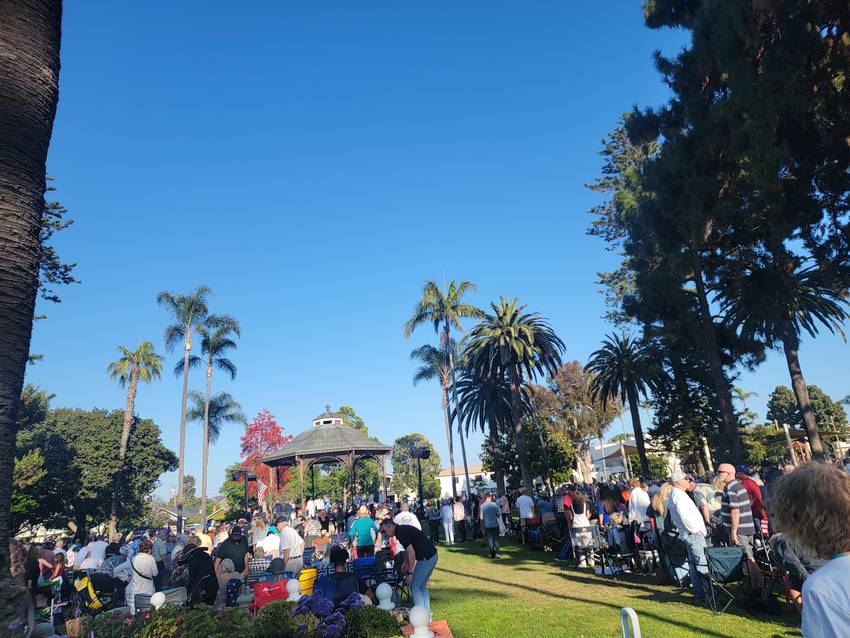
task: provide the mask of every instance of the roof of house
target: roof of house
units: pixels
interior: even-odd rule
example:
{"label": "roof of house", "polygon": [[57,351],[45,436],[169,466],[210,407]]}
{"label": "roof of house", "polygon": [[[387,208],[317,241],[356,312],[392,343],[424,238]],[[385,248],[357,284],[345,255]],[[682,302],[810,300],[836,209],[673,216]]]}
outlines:
{"label": "roof of house", "polygon": [[[490,472],[485,470],[482,464],[476,464],[472,465],[468,465],[468,470],[470,475],[475,475]],[[438,477],[450,477],[452,473],[450,468],[444,468],[439,472]],[[464,467],[454,467],[454,474],[457,476],[464,476]]]}

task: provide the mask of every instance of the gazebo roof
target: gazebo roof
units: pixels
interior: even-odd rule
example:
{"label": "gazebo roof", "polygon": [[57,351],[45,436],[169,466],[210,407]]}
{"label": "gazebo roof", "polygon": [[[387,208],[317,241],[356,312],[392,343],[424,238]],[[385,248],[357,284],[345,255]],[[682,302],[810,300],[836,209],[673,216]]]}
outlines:
{"label": "gazebo roof", "polygon": [[370,438],[354,427],[337,424],[321,424],[301,433],[279,451],[262,459],[263,463],[272,467],[284,465],[293,465],[297,463],[296,457],[313,460],[326,457],[330,458],[353,453],[356,456],[382,455],[391,452],[392,447]]}

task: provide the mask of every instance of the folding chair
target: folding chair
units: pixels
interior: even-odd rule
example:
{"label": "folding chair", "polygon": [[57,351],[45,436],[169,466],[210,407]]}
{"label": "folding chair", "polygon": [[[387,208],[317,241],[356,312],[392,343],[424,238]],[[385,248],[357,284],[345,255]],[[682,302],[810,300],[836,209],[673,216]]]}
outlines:
{"label": "folding chair", "polygon": [[[716,614],[722,613],[736,600],[731,590],[733,585],[742,583],[744,579],[743,566],[745,556],[742,548],[736,547],[707,547],[705,551],[708,573],[708,594],[707,598],[712,612]],[[724,605],[723,597],[727,599]]]}
{"label": "folding chair", "polygon": [[677,533],[667,530],[661,530],[657,534],[661,549],[661,560],[670,575],[681,589],[689,587],[690,581],[688,557],[688,552],[687,547],[679,537]]}
{"label": "folding chair", "polygon": [[604,574],[605,562],[604,548],[598,526],[590,526],[588,527],[574,527],[570,529],[570,537],[572,546],[573,556],[576,562],[579,567],[588,566],[593,567],[598,557],[602,565],[603,572]]}
{"label": "folding chair", "polygon": [[302,561],[305,566],[309,564],[312,560],[315,553],[315,548],[312,546],[303,548],[302,557]]}
{"label": "folding chair", "polygon": [[621,571],[625,571],[633,569],[634,565],[637,561],[638,555],[634,540],[634,535],[633,531],[629,525],[621,525],[615,526],[611,525],[608,530],[608,547],[606,551],[608,562],[611,567],[611,575],[614,576],[617,572],[617,568]]}
{"label": "folding chair", "polygon": [[375,583],[375,556],[358,558],[351,562],[352,569],[359,579],[370,587],[373,587]]}

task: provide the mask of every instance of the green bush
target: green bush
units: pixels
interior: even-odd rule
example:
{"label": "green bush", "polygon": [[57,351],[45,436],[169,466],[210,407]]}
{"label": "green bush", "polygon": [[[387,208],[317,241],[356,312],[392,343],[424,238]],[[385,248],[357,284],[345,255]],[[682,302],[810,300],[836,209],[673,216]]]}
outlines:
{"label": "green bush", "polygon": [[257,611],[253,624],[252,633],[255,638],[293,638],[297,624],[292,614],[295,604],[285,601],[274,601],[264,606]]}
{"label": "green bush", "polygon": [[176,606],[165,606],[155,611],[143,611],[126,620],[105,615],[98,616],[90,624],[96,638],[206,638],[232,638],[245,635],[248,630],[248,620],[246,611],[242,609],[229,609],[220,615],[213,615],[211,607],[202,605],[191,608]]}
{"label": "green bush", "polygon": [[344,614],[346,622],[342,638],[392,638],[400,635],[401,633],[397,620],[391,613],[373,606],[366,606],[355,609],[351,609]]}

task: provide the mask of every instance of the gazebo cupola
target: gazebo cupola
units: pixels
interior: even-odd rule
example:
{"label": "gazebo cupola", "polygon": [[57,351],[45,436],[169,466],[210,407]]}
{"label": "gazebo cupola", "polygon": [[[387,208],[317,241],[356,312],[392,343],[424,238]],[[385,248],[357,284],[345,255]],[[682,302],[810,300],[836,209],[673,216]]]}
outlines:
{"label": "gazebo cupola", "polygon": [[314,428],[325,425],[344,425],[343,417],[337,413],[331,412],[330,405],[326,405],[326,411],[314,418],[312,423]]}

